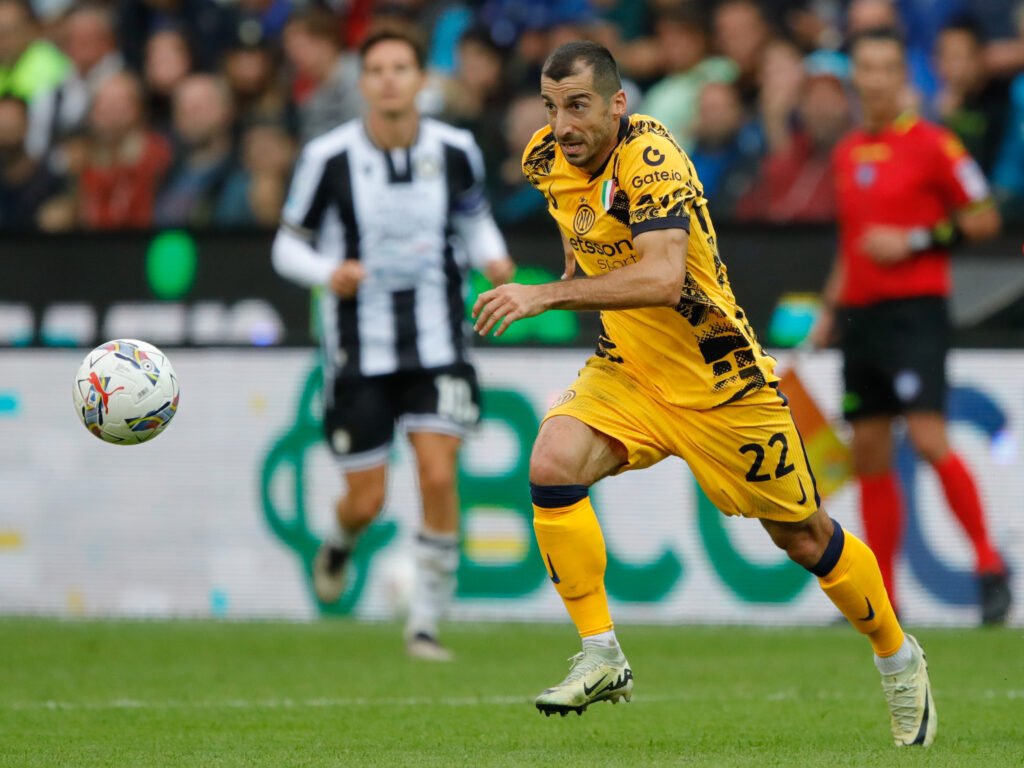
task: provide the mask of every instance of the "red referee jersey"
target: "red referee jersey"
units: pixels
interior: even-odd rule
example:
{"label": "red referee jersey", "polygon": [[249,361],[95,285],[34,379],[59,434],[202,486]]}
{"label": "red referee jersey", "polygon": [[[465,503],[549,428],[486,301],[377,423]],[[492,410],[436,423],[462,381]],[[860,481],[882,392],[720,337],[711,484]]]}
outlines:
{"label": "red referee jersey", "polygon": [[880,265],[867,255],[860,244],[865,233],[871,226],[884,225],[905,228],[932,227],[949,216],[954,210],[989,197],[989,188],[982,172],[955,135],[945,129],[907,113],[875,135],[855,128],[834,149],[834,170],[836,182],[840,256],[844,273],[839,300],[842,306],[862,306],[885,300],[922,296],[949,296],[951,282],[948,250],[934,250],[918,253],[895,265]]}

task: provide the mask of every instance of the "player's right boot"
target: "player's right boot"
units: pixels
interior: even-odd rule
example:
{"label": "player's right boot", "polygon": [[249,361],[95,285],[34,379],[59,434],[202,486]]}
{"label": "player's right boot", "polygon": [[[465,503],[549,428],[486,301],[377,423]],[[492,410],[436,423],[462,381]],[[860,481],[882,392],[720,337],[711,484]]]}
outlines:
{"label": "player's right boot", "polygon": [[346,574],[346,565],[350,556],[350,550],[344,549],[329,541],[324,541],[318,551],[314,559],[312,568],[313,584],[314,591],[318,599],[325,604],[333,604],[339,599],[345,588]]}
{"label": "player's right boot", "polygon": [[907,668],[896,674],[882,676],[882,685],[890,711],[891,730],[896,746],[929,746],[933,742],[937,728],[937,715],[930,685],[926,657],[917,640],[912,635],[905,635],[912,647],[913,658]]}
{"label": "player's right boot", "polygon": [[606,700],[616,703],[621,699],[630,702],[633,685],[633,673],[620,647],[610,648],[590,647],[570,658],[572,665],[568,676],[558,685],[547,689],[536,698],[535,703],[538,710],[548,716],[555,712],[564,716],[573,710],[580,716],[591,703]]}

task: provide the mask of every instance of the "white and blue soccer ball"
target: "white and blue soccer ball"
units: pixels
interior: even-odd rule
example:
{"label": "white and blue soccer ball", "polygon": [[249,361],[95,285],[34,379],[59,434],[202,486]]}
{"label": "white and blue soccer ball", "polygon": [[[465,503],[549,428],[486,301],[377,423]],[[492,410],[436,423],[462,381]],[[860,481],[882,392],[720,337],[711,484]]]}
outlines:
{"label": "white and blue soccer ball", "polygon": [[117,339],[102,344],[87,354],[75,377],[73,396],[75,409],[84,426],[93,434],[108,443],[121,444],[136,444],[148,441],[163,431],[175,415],[179,401],[179,383],[168,357],[156,347],[146,342],[133,339]]}

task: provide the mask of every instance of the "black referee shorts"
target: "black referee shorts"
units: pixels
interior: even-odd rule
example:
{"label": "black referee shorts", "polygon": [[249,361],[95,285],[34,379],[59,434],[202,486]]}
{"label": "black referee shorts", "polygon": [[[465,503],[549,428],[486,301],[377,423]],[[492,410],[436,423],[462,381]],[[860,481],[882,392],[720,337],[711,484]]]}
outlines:
{"label": "black referee shorts", "polygon": [[881,302],[865,307],[841,308],[837,314],[837,326],[843,358],[844,394],[842,404],[844,417],[849,420],[877,415],[895,415],[908,412],[945,412],[947,384],[945,366],[951,333],[947,300],[941,297],[916,297]]}

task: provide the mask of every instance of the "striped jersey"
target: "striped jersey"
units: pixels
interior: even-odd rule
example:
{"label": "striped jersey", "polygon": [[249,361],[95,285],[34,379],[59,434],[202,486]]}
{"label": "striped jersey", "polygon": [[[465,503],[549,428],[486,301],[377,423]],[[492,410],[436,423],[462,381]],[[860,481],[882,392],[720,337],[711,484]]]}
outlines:
{"label": "striped jersey", "polygon": [[483,190],[483,158],[470,133],[424,117],[411,147],[389,150],[375,146],[361,119],[348,122],[308,143],[298,160],[282,215],[282,231],[299,234],[314,247],[319,263],[302,266],[297,256],[275,254],[275,264],[283,275],[306,285],[325,285],[333,269],[345,259],[360,260],[366,275],[353,299],[341,299],[326,289],[320,306],[321,338],[336,376],[369,376],[435,368],[466,361],[468,327],[465,321],[465,278],[468,267],[506,256],[505,244],[493,220]]}

